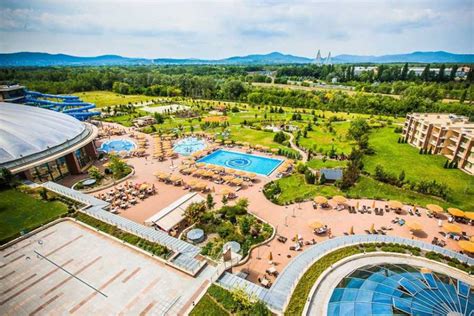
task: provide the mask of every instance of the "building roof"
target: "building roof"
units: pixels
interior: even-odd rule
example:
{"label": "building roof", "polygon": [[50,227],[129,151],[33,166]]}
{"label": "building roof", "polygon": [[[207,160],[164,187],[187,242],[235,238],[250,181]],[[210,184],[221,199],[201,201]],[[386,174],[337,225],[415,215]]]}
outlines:
{"label": "building roof", "polygon": [[150,225],[154,223],[164,230],[168,231],[181,222],[184,218],[184,212],[189,205],[193,203],[198,203],[204,201],[204,198],[198,194],[194,192],[195,193],[189,193],[180,198],[151,217],[145,220],[145,224]]}
{"label": "building roof", "polygon": [[68,115],[50,110],[24,105],[2,102],[0,102],[0,165],[10,168],[12,164],[21,160],[23,164],[31,160],[33,155],[35,159],[55,154],[82,141],[90,136],[90,134],[94,134],[91,127]]}
{"label": "building roof", "polygon": [[321,168],[320,171],[321,175],[324,174],[325,178],[328,180],[334,180],[334,181],[342,179],[343,173],[342,169],[327,169]]}

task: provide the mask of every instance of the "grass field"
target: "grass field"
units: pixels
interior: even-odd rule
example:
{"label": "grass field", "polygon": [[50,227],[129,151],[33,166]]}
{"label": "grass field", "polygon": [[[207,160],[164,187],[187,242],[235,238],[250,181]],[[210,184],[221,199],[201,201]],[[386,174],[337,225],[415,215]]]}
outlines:
{"label": "grass field", "polygon": [[277,180],[278,183],[282,192],[280,194],[277,199],[277,203],[280,204],[313,198],[317,195],[321,195],[329,197],[340,194],[340,190],[334,186],[330,185],[310,185],[305,183],[304,175],[300,174],[296,174],[291,176],[282,178]]}
{"label": "grass field", "polygon": [[329,160],[324,161],[321,159],[313,159],[306,163],[311,168],[315,169],[328,168],[332,168],[345,167],[347,163],[347,161]]}
{"label": "grass field", "polygon": [[27,232],[60,216],[67,212],[67,206],[60,202],[47,202],[39,200],[27,194],[18,191],[14,189],[0,190],[0,243],[10,240],[19,235],[21,231]]}
{"label": "grass field", "polygon": [[443,169],[446,158],[440,155],[420,155],[418,149],[408,144],[400,144],[397,142],[399,135],[393,132],[393,128],[382,128],[372,132],[370,138],[370,145],[377,152],[373,155],[364,157],[364,169],[373,174],[376,165],[382,165],[385,171],[398,175],[404,169],[407,179],[416,181],[425,180],[436,180],[437,182],[444,183],[450,188],[450,192],[448,200],[449,204],[468,211],[474,209],[474,177],[463,172],[457,169]]}
{"label": "grass field", "polygon": [[344,152],[346,155],[350,153],[352,146],[352,142],[348,141],[346,138],[347,131],[350,125],[350,122],[346,121],[344,122],[336,122],[332,124],[335,133],[328,132],[330,131],[324,126],[319,125],[313,127],[314,131],[308,132],[307,138],[301,137],[299,142],[301,147],[313,150],[320,153],[325,153],[330,150],[333,146],[338,153]]}
{"label": "grass field", "polygon": [[99,108],[104,107],[118,105],[126,105],[130,103],[134,103],[156,99],[156,97],[147,96],[143,95],[125,95],[119,94],[109,91],[91,91],[89,92],[82,92],[73,94],[80,97],[83,101],[93,103]]}

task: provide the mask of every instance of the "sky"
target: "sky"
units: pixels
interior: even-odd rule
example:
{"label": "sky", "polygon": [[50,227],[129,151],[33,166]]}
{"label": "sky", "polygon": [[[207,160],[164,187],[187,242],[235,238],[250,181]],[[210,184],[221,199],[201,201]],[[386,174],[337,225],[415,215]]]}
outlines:
{"label": "sky", "polygon": [[335,0],[331,1],[287,0],[224,0],[218,1],[186,0],[163,1],[141,0],[130,1],[80,0],[43,1],[39,0],[0,0],[0,53],[25,51],[69,54],[79,56],[93,56],[107,54],[115,54],[130,57],[159,58],[194,58],[217,59],[240,55],[268,53],[273,51],[314,58],[319,48],[324,57],[330,51],[333,56],[341,54],[373,55],[405,53],[416,51],[435,51],[442,50],[457,53],[474,53],[474,0],[445,0],[437,1],[415,0]]}

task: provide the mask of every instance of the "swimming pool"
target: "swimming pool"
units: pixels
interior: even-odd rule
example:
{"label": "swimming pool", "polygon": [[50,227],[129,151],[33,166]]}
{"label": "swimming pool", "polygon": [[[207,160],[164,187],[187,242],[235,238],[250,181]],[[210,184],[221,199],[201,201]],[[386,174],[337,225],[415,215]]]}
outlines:
{"label": "swimming pool", "polygon": [[101,150],[107,153],[113,152],[117,152],[118,153],[122,151],[126,151],[129,152],[135,149],[136,148],[136,144],[130,140],[126,139],[113,139],[115,140],[110,140],[105,142],[100,146],[100,150]]}
{"label": "swimming pool", "polygon": [[205,141],[199,138],[195,137],[187,137],[177,141],[173,147],[174,152],[186,156],[188,156],[200,150],[205,149],[206,145]]}
{"label": "swimming pool", "polygon": [[219,150],[198,160],[200,162],[222,166],[235,169],[267,176],[271,174],[283,161],[280,159],[270,158],[237,152],[223,150]]}

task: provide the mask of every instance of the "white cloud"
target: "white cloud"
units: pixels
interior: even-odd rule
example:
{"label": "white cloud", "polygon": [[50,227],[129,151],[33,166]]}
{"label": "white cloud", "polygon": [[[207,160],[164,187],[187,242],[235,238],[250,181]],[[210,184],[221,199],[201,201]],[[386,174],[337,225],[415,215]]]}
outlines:
{"label": "white cloud", "polygon": [[330,1],[282,1],[276,0],[254,1],[249,0],[237,1],[150,1],[53,1],[4,1],[0,10],[0,51],[36,51],[59,52],[81,55],[92,55],[110,53],[141,57],[185,57],[220,58],[235,55],[275,51],[310,56],[319,48],[326,52],[331,50],[333,54],[345,53],[358,54],[376,54],[406,52],[417,50],[445,50],[461,52],[474,52],[472,41],[474,15],[471,0],[463,1],[399,1],[360,1],[356,0]]}

